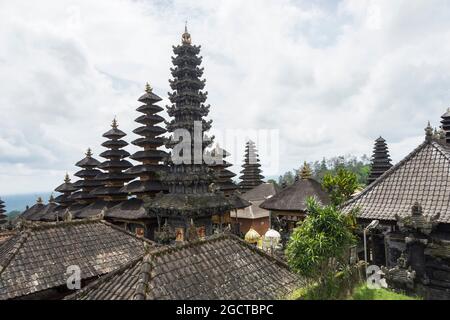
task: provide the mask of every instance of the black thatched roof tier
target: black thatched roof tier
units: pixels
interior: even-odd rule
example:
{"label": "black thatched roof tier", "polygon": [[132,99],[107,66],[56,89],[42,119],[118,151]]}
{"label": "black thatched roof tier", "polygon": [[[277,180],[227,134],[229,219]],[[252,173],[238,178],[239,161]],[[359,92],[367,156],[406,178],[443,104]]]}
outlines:
{"label": "black thatched roof tier", "polygon": [[315,197],[322,205],[328,205],[330,201],[329,195],[324,191],[320,183],[315,180],[310,178],[298,179],[291,185],[283,189],[262,203],[260,207],[267,210],[278,211],[285,211],[305,213],[306,209],[306,199],[309,197]]}
{"label": "black thatched roof tier", "polygon": [[107,210],[106,211],[105,217],[114,219],[131,220],[138,220],[147,219],[151,218],[148,213],[144,206],[144,201],[141,199],[133,198],[122,202],[119,204]]}
{"label": "black thatched roof tier", "polygon": [[75,211],[73,215],[75,217],[73,218],[81,219],[95,217],[100,217],[103,215],[105,215],[107,210],[112,207],[118,204],[119,202],[106,201],[102,200],[98,200],[93,203],[79,210]]}
{"label": "black thatched roof tier", "polygon": [[389,151],[385,139],[381,137],[376,139],[373,153],[372,157],[371,170],[370,174],[368,178],[368,184],[372,183],[381,176],[381,175],[392,167],[391,160],[389,156]]}
{"label": "black thatched roof tier", "polygon": [[137,165],[130,168],[126,171],[126,173],[133,176],[137,176],[141,175],[143,176],[147,174],[151,174],[162,171],[166,170],[166,166],[165,166],[161,164],[145,164],[141,165]]}
{"label": "black thatched roof tier", "polygon": [[[67,280],[67,267],[74,265],[82,267],[81,280],[86,281],[117,270],[129,261],[133,261],[145,254],[144,245],[152,247],[154,243],[138,237],[106,222],[97,220],[76,220],[68,222],[41,223],[37,225],[24,224],[22,231],[14,235],[1,245],[0,265],[1,267],[0,300],[28,297],[32,294],[55,288],[56,289],[66,288]],[[63,295],[64,291],[58,291]]]}
{"label": "black thatched roof tier", "polygon": [[164,122],[164,118],[158,115],[152,114],[145,114],[135,119],[135,122],[140,123],[146,125],[154,125],[159,123]]}
{"label": "black thatched roof tier", "polygon": [[130,153],[122,149],[112,149],[104,151],[100,155],[101,157],[109,159],[112,158],[125,158],[131,155],[130,154]]}
{"label": "black thatched roof tier", "polygon": [[105,137],[111,140],[116,141],[126,136],[126,134],[121,130],[116,127],[118,126],[114,127],[110,130],[103,134],[103,137]]}
{"label": "black thatched roof tier", "polygon": [[163,217],[180,216],[180,215],[188,217],[199,217],[222,213],[229,211],[232,207],[231,202],[220,193],[183,194],[170,194],[162,194],[156,195],[156,197],[152,199],[146,199],[145,206],[151,213]]}
{"label": "black thatched roof tier", "polygon": [[163,137],[158,137],[154,138],[148,137],[142,137],[144,138],[139,138],[133,141],[132,140],[132,144],[143,148],[146,147],[154,148],[155,149],[163,145],[165,141]]}
{"label": "black thatched roof tier", "polygon": [[[81,170],[75,173],[74,175],[80,178],[95,178],[101,171],[97,169],[93,169],[87,168],[82,170]],[[99,164],[100,166],[100,163]]]}
{"label": "black thatched roof tier", "polygon": [[165,188],[160,181],[154,180],[137,180],[129,183],[123,187],[121,188],[121,192],[124,192],[128,194],[153,194],[158,193],[166,189]]}
{"label": "black thatched roof tier", "polygon": [[346,212],[359,207],[358,218],[366,220],[397,221],[396,216],[403,217],[410,216],[412,206],[419,203],[423,209],[424,217],[438,217],[437,221],[441,223],[450,224],[450,148],[448,144],[439,142],[431,139],[427,139],[402,160],[387,171],[379,178],[343,206],[343,211]]}
{"label": "black thatched roof tier", "polygon": [[77,188],[73,186],[67,173],[64,180],[64,183],[55,188],[55,191],[62,193],[69,193],[73,192],[77,190]]}
{"label": "black thatched roof tier", "polygon": [[[152,105],[157,102],[162,101],[162,98],[155,94],[149,84],[147,83],[146,87],[145,92],[138,100],[138,101],[146,104],[146,105],[142,107],[151,108],[154,110],[150,112],[155,113],[162,111],[163,110],[160,106]],[[147,111],[142,111],[138,109],[137,111],[142,112],[149,112],[146,110]]]}
{"label": "black thatched roof tier", "polygon": [[272,300],[286,298],[297,289],[305,286],[305,282],[289,270],[288,266],[282,261],[265,253],[235,236],[229,235],[217,235],[205,239],[177,246],[152,251],[140,259],[132,260],[114,273],[105,276],[94,282],[72,295],[67,299],[92,300],[116,299],[121,300],[260,300]]}
{"label": "black thatched roof tier", "polygon": [[32,220],[36,221],[36,218],[34,217],[38,217],[40,213],[45,207],[45,205],[41,197],[38,197],[38,198],[35,204],[24,211],[23,211],[19,217],[20,219],[25,220]]}
{"label": "black thatched roof tier", "polygon": [[161,127],[157,126],[153,126],[149,127],[139,127],[132,131],[136,134],[144,136],[152,136],[164,134],[167,131]]}
{"label": "black thatched roof tier", "polygon": [[252,205],[251,202],[248,201],[242,198],[242,195],[237,192],[235,192],[228,197],[229,202],[231,203],[232,209],[243,209]]}

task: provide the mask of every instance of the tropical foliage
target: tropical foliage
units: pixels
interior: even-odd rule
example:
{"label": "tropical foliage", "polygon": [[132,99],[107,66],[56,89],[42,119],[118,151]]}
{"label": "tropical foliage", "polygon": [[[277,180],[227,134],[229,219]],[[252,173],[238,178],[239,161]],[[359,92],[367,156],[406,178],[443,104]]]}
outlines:
{"label": "tropical foliage", "polygon": [[293,232],[286,249],[286,256],[291,269],[304,277],[316,282],[326,281],[330,276],[334,277],[335,273],[347,265],[349,248],[355,243],[356,239],[353,233],[353,216],[343,214],[333,205],[323,207],[313,198],[308,198],[307,204],[308,215]]}

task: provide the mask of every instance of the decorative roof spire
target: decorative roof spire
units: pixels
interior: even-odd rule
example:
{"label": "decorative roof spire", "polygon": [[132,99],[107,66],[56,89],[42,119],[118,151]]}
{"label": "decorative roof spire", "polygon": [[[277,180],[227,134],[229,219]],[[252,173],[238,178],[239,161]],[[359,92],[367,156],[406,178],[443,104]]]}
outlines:
{"label": "decorative roof spire", "polygon": [[145,92],[148,94],[152,93],[153,88],[152,88],[148,82],[146,83]]}
{"label": "decorative roof spire", "polygon": [[68,173],[66,172],[64,180],[65,183],[70,183],[71,181],[71,180]]}
{"label": "decorative roof spire", "polygon": [[304,180],[309,179],[312,177],[312,172],[310,167],[308,163],[305,161],[300,173],[300,178]]}
{"label": "decorative roof spire", "polygon": [[433,127],[432,129],[431,125],[429,120],[427,126],[425,129],[426,136],[425,140],[427,141],[431,141],[433,138]]}
{"label": "decorative roof spire", "polygon": [[91,158],[93,154],[92,155],[92,151],[91,148],[88,148],[86,154],[85,155],[89,158]]}
{"label": "decorative roof spire", "polygon": [[55,203],[55,199],[53,195],[53,192],[50,196],[49,201],[49,203]]}
{"label": "decorative roof spire", "polygon": [[187,26],[187,22],[186,20],[185,27],[185,31],[182,36],[182,44],[189,45],[191,44],[191,36],[188,31]]}
{"label": "decorative roof spire", "polygon": [[39,204],[43,204],[43,201],[41,197],[39,196],[37,199],[36,203]]}
{"label": "decorative roof spire", "polygon": [[389,154],[388,148],[385,140],[381,136],[375,141],[375,145],[373,151],[371,166],[371,171],[368,180],[369,185],[382,175],[389,169],[392,167],[391,160]]}
{"label": "decorative roof spire", "polygon": [[111,126],[113,129],[117,129],[118,127],[118,123],[116,118],[115,116],[112,122]]}

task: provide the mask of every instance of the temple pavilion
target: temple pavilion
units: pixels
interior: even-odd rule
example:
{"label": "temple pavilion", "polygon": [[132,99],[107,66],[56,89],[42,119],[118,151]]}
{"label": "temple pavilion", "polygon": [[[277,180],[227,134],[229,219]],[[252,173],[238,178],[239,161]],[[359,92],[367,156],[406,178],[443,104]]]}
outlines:
{"label": "temple pavilion", "polygon": [[308,197],[314,197],[317,201],[323,205],[327,205],[331,202],[329,196],[324,190],[319,182],[312,178],[312,174],[309,165],[305,162],[303,166],[292,185],[286,187],[272,197],[266,200],[260,204],[260,207],[270,211],[272,216],[272,221],[278,221],[279,226],[273,228],[281,228],[283,232],[284,236],[289,235],[298,222],[303,220],[307,214],[306,201]]}

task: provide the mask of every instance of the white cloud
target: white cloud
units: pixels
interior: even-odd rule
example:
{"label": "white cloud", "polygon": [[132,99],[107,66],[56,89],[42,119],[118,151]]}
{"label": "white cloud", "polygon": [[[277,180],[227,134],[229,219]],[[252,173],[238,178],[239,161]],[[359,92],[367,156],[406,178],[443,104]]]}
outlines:
{"label": "white cloud", "polygon": [[[450,100],[450,8],[446,0],[422,1],[391,0],[354,1],[211,1],[178,0],[168,1],[59,1],[43,0],[38,2],[22,1],[0,1],[0,110],[3,116],[0,131],[0,194],[50,190],[60,183],[65,171],[75,172],[74,164],[90,145],[98,155],[103,134],[116,114],[129,142],[134,139],[137,100],[146,81],[150,81],[158,94],[165,98],[169,89],[171,46],[179,42],[184,21],[188,20],[194,43],[201,44],[211,108],[210,117],[219,140],[221,131],[228,129],[278,129],[280,133],[280,173],[321,157],[352,153],[357,155],[370,154],[374,139],[382,134],[390,144],[393,160],[398,161],[421,141],[427,119],[437,125]],[[233,156],[237,161],[233,170],[238,173],[243,147]]]}

